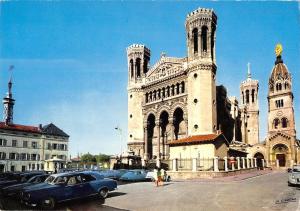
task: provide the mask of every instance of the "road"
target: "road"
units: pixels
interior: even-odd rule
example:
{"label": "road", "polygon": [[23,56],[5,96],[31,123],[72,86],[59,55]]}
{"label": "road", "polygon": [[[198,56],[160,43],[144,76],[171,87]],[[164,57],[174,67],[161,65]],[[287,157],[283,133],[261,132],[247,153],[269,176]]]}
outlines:
{"label": "road", "polygon": [[[265,210],[286,210],[293,211],[300,210],[300,188],[287,186],[287,172],[271,172],[271,173],[251,178],[233,181],[227,180],[222,181],[218,180],[194,181],[177,181],[166,183],[161,187],[157,187],[151,182],[136,183],[120,185],[117,191],[112,192],[110,196],[104,201],[97,199],[89,199],[78,201],[65,203],[58,206],[57,209],[62,210],[144,210],[202,210],[209,211],[226,210],[230,211]],[[16,202],[9,200],[0,199],[0,208],[11,209],[26,209]]]}
{"label": "road", "polygon": [[283,172],[272,172],[272,173],[239,181],[214,182],[213,180],[208,182],[191,181],[183,182],[171,182],[162,187],[155,187],[153,183],[137,183],[120,186],[118,191],[127,194],[109,198],[105,201],[105,205],[130,210],[203,210],[207,211],[226,210],[230,211],[263,210],[297,210],[299,205],[300,189],[287,186],[287,173]]}

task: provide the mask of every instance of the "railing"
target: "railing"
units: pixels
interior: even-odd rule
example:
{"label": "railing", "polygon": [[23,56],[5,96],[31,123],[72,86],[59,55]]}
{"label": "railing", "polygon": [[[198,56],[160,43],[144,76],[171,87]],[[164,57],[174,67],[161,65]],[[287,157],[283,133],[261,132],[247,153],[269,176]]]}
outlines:
{"label": "railing", "polygon": [[197,166],[196,164],[197,168],[196,167],[197,171],[213,171],[214,167],[214,159],[210,158],[199,158],[196,160]]}
{"label": "railing", "polygon": [[179,159],[178,162],[178,169],[181,170],[192,170],[192,159]]}

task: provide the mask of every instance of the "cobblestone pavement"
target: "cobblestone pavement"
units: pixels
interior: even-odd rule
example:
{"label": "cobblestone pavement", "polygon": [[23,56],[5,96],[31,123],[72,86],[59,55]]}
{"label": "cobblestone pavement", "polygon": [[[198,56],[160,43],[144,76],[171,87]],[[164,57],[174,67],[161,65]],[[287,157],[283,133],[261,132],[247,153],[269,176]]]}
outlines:
{"label": "cobblestone pavement", "polygon": [[[112,210],[167,210],[195,210],[216,211],[220,210],[224,211],[273,210],[299,210],[300,204],[299,200],[300,196],[300,188],[287,186],[287,173],[282,171],[271,171],[267,170],[223,178],[201,180],[175,181],[169,182],[160,187],[156,187],[153,182],[145,182],[120,185],[116,191],[112,192],[106,200],[102,201],[97,198],[73,201],[61,204],[55,209],[62,210]],[[0,209],[29,209],[12,200],[0,199]]]}
{"label": "cobblestone pavement", "polygon": [[161,187],[155,187],[153,183],[143,183],[126,185],[120,186],[119,191],[127,193],[119,197],[110,198],[105,201],[105,205],[131,210],[202,210],[209,211],[226,210],[230,211],[265,210],[297,210],[299,205],[300,189],[295,187],[288,187],[287,182],[287,173],[282,171],[270,172],[260,172],[261,175],[256,174],[252,174],[247,177],[244,175],[240,175],[229,178],[207,180],[189,181],[175,181],[168,183]]}

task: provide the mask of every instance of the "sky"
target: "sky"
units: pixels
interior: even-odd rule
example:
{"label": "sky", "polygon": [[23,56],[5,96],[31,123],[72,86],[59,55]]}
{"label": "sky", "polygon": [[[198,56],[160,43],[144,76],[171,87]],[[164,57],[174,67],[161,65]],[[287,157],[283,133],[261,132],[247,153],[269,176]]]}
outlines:
{"label": "sky", "polygon": [[[144,44],[151,49],[151,65],[155,64],[162,52],[175,57],[185,57],[187,53],[184,22],[187,14],[200,7],[213,8],[218,17],[218,21],[216,38],[217,84],[226,86],[229,96],[239,96],[239,88],[241,81],[247,78],[247,62],[251,63],[252,78],[259,80],[260,132],[260,140],[265,139],[267,132],[267,85],[275,60],[274,48],[277,43],[281,43],[283,47],[282,57],[292,75],[293,83],[296,129],[300,126],[300,19],[299,2],[242,2],[148,1],[142,2],[130,1],[8,1],[0,3],[0,96],[4,96],[7,91],[8,71],[9,66],[14,64],[13,77],[13,95],[16,100],[14,111],[14,122],[18,124],[33,125],[53,123],[70,135],[69,151],[73,158],[78,153],[97,153],[116,154],[126,147],[127,127],[127,68],[126,47],[134,43]],[[121,135],[114,128],[118,126],[122,129]]]}

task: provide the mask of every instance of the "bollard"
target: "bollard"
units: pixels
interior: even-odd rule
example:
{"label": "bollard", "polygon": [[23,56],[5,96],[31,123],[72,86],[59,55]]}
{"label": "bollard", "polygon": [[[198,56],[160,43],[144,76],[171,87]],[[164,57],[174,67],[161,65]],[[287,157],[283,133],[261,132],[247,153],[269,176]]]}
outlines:
{"label": "bollard", "polygon": [[228,171],[228,165],[227,167],[228,163],[227,157],[224,157],[224,170],[227,171]]}
{"label": "bollard", "polygon": [[236,157],[237,161],[237,169],[240,170],[240,157]]}
{"label": "bollard", "polygon": [[215,172],[219,172],[218,159],[218,157],[214,157],[214,170]]}

